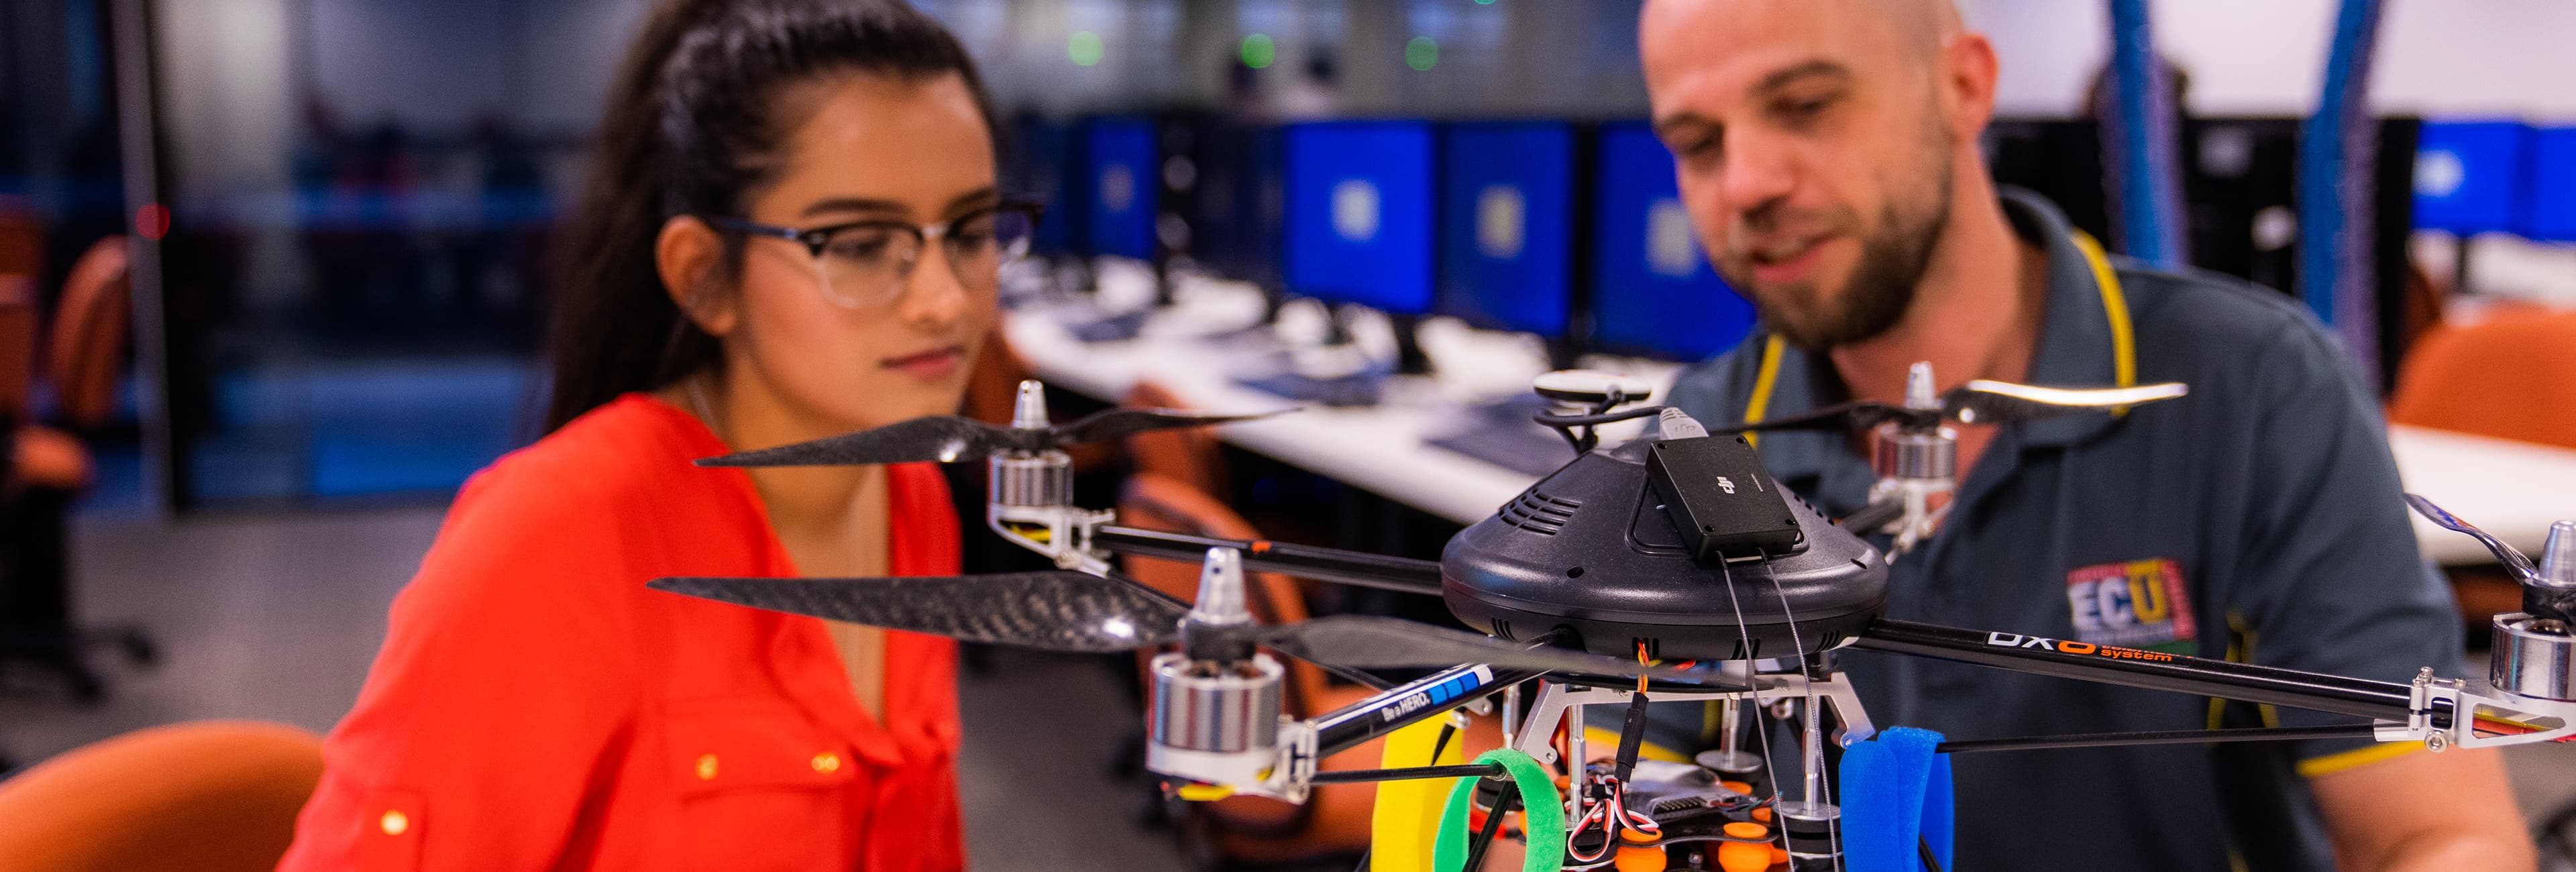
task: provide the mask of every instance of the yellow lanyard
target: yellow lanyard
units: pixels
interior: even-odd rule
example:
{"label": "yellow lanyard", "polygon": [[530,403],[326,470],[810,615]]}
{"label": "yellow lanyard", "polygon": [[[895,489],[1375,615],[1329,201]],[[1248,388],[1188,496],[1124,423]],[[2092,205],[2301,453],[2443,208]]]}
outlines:
{"label": "yellow lanyard", "polygon": [[[2072,242],[2085,258],[2094,276],[2110,330],[2114,357],[2115,380],[2118,387],[2135,386],[2135,355],[2133,330],[2123,290],[2105,251],[2093,237],[2079,229],[2072,233]],[[1765,419],[1776,381],[1785,346],[1781,336],[1772,333],[1766,339],[1754,386],[1742,419],[1745,424],[1760,423]],[[1758,446],[1758,434],[1747,434],[1748,439]]]}

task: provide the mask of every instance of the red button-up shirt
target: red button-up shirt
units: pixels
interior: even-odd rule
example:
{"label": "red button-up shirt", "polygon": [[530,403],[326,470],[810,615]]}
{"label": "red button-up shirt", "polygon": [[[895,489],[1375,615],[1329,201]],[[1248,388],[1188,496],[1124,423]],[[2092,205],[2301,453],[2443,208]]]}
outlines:
{"label": "red button-up shirt", "polygon": [[[694,468],[688,461],[728,451],[696,418],[649,397],[630,394],[480,472],[462,491],[418,574],[393,605],[389,635],[355,707],[325,742],[327,769],[281,869],[955,870],[964,866],[953,764],[958,741],[953,642],[899,633],[887,635],[884,723],[862,710],[823,622],[648,590],[644,582],[660,576],[784,576],[797,575],[742,470]],[[960,537],[944,479],[929,465],[890,466],[891,570],[898,575],[955,575]]]}

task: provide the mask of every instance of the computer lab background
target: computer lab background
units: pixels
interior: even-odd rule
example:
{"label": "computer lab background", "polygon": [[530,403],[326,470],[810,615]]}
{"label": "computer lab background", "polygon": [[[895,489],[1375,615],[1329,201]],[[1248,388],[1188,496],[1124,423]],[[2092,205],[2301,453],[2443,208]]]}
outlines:
{"label": "computer lab background", "polygon": [[[258,719],[324,732],[350,707],[384,630],[385,610],[436,532],[445,503],[476,468],[537,436],[547,270],[555,232],[582,180],[601,99],[646,0],[5,0],[0,2],[0,320],[38,338],[24,369],[27,416],[50,451],[12,474],[55,495],[8,517],[9,548],[60,554],[47,590],[0,597],[0,773],[143,728],[212,719]],[[1007,390],[1021,376],[1047,376],[1062,413],[1152,397],[1151,362],[1138,363],[1132,319],[1197,301],[1193,316],[1261,318],[1284,300],[1309,297],[1427,339],[1399,343],[1410,370],[1429,351],[1532,371],[1597,364],[1668,375],[1678,364],[1728,348],[1750,317],[1706,265],[1671,198],[1670,158],[1643,128],[1633,0],[920,0],[978,59],[1003,117],[1007,186],[1049,204],[1033,267],[1014,272],[1014,297],[1049,301],[1010,317],[1050,319],[1047,349],[1009,349],[1009,337],[981,362],[970,411],[1007,414]],[[2436,432],[2496,492],[2554,484],[2576,494],[2576,7],[2555,0],[2151,0],[2153,51],[2167,63],[2181,111],[2170,129],[2183,261],[2297,294],[2311,294],[2303,236],[2301,141],[2325,94],[2363,100],[2372,133],[2355,154],[2364,280],[2327,312],[2398,425]],[[1128,659],[974,651],[962,681],[969,856],[978,868],[1163,869],[1228,860],[1209,830],[1220,824],[1175,813],[1139,768],[1138,697]],[[1431,558],[1462,520],[1363,464],[1336,466],[1210,439],[1184,445],[1186,475],[1139,489],[1130,473],[1170,458],[1110,447],[1080,457],[1086,505],[1154,504],[1194,524]],[[1999,118],[1986,142],[1998,179],[2041,191],[2116,249],[2123,232],[2123,164],[2097,113],[2113,25],[2111,6],[2062,0],[1965,0],[2002,54]],[[1508,470],[1512,447],[1443,424],[1508,409],[1526,382],[1437,370],[1390,385],[1378,399],[1399,439]],[[2523,747],[2510,755],[2523,809],[2537,827],[2576,803],[2576,753]],[[1349,190],[1317,187],[1324,176],[1365,175],[1377,250],[1290,256],[1282,240],[1330,226]],[[2444,551],[2475,646],[2487,616],[2514,608],[2512,588],[2475,550]],[[2338,15],[2377,5],[2376,42],[2356,83],[2329,74]],[[1312,587],[1308,608],[1440,618],[1436,605]],[[1396,277],[1362,287],[1299,287],[1336,256]],[[1139,384],[1101,386],[1088,362],[1149,373]],[[990,540],[971,545],[970,569],[1012,565]]]}

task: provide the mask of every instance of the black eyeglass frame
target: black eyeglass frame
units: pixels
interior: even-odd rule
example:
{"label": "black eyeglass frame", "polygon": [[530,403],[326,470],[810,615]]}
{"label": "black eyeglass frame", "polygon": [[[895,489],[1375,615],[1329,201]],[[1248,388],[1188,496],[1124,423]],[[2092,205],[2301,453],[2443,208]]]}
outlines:
{"label": "black eyeglass frame", "polygon": [[700,219],[719,229],[748,235],[784,239],[804,245],[812,257],[821,258],[832,237],[844,231],[860,228],[875,228],[906,231],[916,236],[921,247],[943,240],[952,228],[962,223],[994,214],[1007,213],[1021,214],[1027,218],[1032,238],[1044,212],[1043,204],[1032,201],[1001,201],[931,225],[887,219],[867,219],[808,228],[799,228],[763,223],[735,216],[719,215],[699,215]]}

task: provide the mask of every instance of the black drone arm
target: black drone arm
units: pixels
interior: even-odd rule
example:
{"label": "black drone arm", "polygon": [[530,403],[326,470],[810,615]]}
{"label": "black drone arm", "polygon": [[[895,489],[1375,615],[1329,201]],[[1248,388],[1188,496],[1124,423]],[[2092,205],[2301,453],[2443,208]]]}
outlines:
{"label": "black drone arm", "polygon": [[1210,547],[1238,551],[1246,570],[1277,572],[1316,580],[1432,596],[1441,596],[1441,570],[1439,562],[1260,540],[1233,540],[1105,524],[1092,530],[1091,544],[1116,553],[1190,563],[1201,563]]}
{"label": "black drone arm", "polygon": [[2409,685],[2041,637],[1957,628],[1880,618],[1868,626],[1853,644],[1856,648],[1955,661],[2019,672],[2274,705],[2388,721],[2405,721],[2415,713]]}

